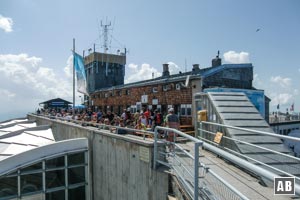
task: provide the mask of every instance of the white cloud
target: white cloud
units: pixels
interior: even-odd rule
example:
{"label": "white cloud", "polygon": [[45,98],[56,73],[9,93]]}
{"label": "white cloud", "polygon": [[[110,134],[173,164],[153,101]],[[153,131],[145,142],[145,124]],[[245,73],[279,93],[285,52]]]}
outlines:
{"label": "white cloud", "polygon": [[264,85],[258,74],[254,74],[253,79],[253,83],[254,87],[258,88],[262,88]]}
{"label": "white cloud", "polygon": [[139,67],[138,65],[131,63],[128,66],[127,70],[126,68],[126,74],[128,74],[125,78],[125,83],[130,83],[145,80],[147,80],[152,78],[152,74],[154,73],[154,77],[156,77],[161,76],[161,72],[159,72],[156,68],[152,67],[148,64],[145,63],[143,64]]}
{"label": "white cloud", "polygon": [[2,29],[6,32],[11,32],[13,31],[12,27],[13,25],[13,21],[12,19],[7,17],[2,17],[4,16],[0,15],[0,29]]}
{"label": "white cloud", "polygon": [[[16,112],[30,112],[37,108],[39,103],[50,99],[59,97],[70,101],[72,98],[72,76],[70,76],[69,72],[65,73],[63,71],[56,71],[42,65],[42,59],[34,56],[31,57],[26,54],[13,55],[13,54],[0,55],[0,92],[2,103],[1,101],[0,107],[1,113]],[[66,68],[72,68],[70,66],[69,57]],[[80,95],[76,94],[77,99]],[[2,98],[6,96],[6,100]],[[75,100],[79,103],[80,100]]]}
{"label": "white cloud", "polygon": [[271,80],[271,82],[278,84],[282,87],[285,88],[287,88],[291,86],[291,79],[289,78],[284,78],[280,76],[273,77],[273,75],[270,80]]}
{"label": "white cloud", "polygon": [[247,52],[240,52],[240,53],[233,51],[227,51],[229,52],[225,52],[223,55],[225,62],[238,64],[239,63],[247,63],[251,62],[249,60],[249,53]]}
{"label": "white cloud", "polygon": [[64,69],[65,75],[69,78],[71,78],[73,75],[73,57],[74,56],[70,55],[67,61],[67,64],[65,68]]}
{"label": "white cloud", "polygon": [[279,105],[277,104],[283,105],[290,104],[288,103],[292,102],[293,96],[292,94],[286,93],[282,93],[278,94],[274,93],[272,94],[271,95],[271,100],[272,98],[271,104],[274,106]]}
{"label": "white cloud", "polygon": [[16,96],[16,94],[9,91],[5,89],[1,89],[0,87],[0,95],[3,101],[3,99],[5,99],[10,100]]}
{"label": "white cloud", "polygon": [[[154,72],[154,76],[155,78],[163,75],[162,74],[158,69],[157,69],[151,66],[150,65],[150,64],[145,63],[140,66],[136,65],[138,64],[130,63],[126,69],[126,72],[125,83],[129,83],[146,80],[152,79],[152,75]],[[173,62],[167,62],[168,65],[169,63],[169,69],[170,75],[177,74],[179,73],[180,69],[178,65]]]}
{"label": "white cloud", "polygon": [[179,66],[172,62],[168,62],[169,65],[169,69],[170,75],[177,74],[178,74],[180,70]]}

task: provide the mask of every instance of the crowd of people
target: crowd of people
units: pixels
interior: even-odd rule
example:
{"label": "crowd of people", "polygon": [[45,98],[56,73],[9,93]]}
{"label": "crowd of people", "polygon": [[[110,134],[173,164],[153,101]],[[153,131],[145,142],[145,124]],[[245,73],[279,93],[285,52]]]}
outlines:
{"label": "crowd of people", "polygon": [[[69,121],[74,120],[79,123],[83,125],[90,125],[98,127],[104,129],[111,130],[111,127],[124,127],[134,129],[149,131],[154,131],[156,126],[164,126],[177,129],[179,128],[179,120],[178,116],[174,112],[173,108],[168,109],[168,114],[162,115],[158,109],[153,111],[147,108],[140,110],[142,111],[138,110],[134,113],[130,113],[130,109],[124,109],[122,114],[118,115],[110,111],[104,112],[100,110],[98,111],[94,111],[90,108],[86,109],[76,109],[74,117],[73,116],[73,111],[70,107],[69,109],[38,109],[37,114],[45,115],[51,117],[63,119]],[[161,137],[166,137],[166,139],[172,141],[175,134],[169,133],[167,134],[162,134]],[[126,133],[126,131],[122,130],[118,130],[118,134]]]}

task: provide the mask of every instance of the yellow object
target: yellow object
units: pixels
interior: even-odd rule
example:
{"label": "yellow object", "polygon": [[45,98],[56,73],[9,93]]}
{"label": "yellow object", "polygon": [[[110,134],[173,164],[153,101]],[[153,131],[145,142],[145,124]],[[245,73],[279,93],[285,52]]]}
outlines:
{"label": "yellow object", "polygon": [[218,132],[217,132],[214,139],[214,142],[219,144],[221,141],[223,134],[224,133]]}
{"label": "yellow object", "polygon": [[201,121],[207,121],[207,110],[202,110],[198,111],[197,115],[198,113],[198,119],[199,123]]}

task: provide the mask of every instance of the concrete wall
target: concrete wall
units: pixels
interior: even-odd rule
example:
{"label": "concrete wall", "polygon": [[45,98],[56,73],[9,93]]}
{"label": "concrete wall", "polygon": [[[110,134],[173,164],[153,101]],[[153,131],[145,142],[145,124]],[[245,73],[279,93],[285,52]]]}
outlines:
{"label": "concrete wall", "polygon": [[134,136],[129,136],[117,135],[104,130],[100,131],[90,127],[84,127],[68,122],[59,121],[33,115],[28,115],[28,119],[36,121],[37,125],[51,125],[54,136],[57,141],[62,140],[83,137],[89,138],[90,170],[90,174],[91,198],[97,200],[118,199],[127,200],[151,200],[166,199],[168,191],[168,174],[158,171],[152,170],[153,160],[153,141],[151,140],[145,141]]}

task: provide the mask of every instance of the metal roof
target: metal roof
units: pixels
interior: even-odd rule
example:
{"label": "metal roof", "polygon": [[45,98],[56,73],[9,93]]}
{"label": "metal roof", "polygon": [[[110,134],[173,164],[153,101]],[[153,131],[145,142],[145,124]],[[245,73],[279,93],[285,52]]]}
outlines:
{"label": "metal roof", "polygon": [[7,125],[8,127],[4,128],[0,127],[0,161],[20,153],[49,144],[54,143],[55,141],[52,132],[51,128],[48,126],[41,126],[37,127],[35,122],[22,124],[23,122],[19,122],[19,124]]}
{"label": "metal roof", "polygon": [[191,71],[183,73],[176,74],[168,76],[163,76],[152,79],[130,83],[122,85],[114,86],[106,88],[102,88],[94,91],[93,93],[104,91],[106,91],[116,89],[120,89],[133,87],[137,87],[150,85],[159,84],[164,84],[178,81],[182,81],[186,80],[187,76],[190,75],[190,79],[199,79],[202,77],[207,77],[225,69],[240,68],[246,68],[253,67],[251,63],[247,63],[243,64],[224,64],[219,66],[213,67],[203,68],[196,71]]}
{"label": "metal roof", "polygon": [[1,127],[0,128],[0,176],[8,173],[15,170],[17,168],[34,163],[51,156],[59,154],[81,150],[88,150],[88,142],[86,138],[82,138],[57,142],[56,142],[54,137],[52,131],[51,127],[47,125],[40,126],[36,126],[36,122],[25,120],[18,120],[14,119],[14,120],[5,121],[4,123],[0,123]]}

